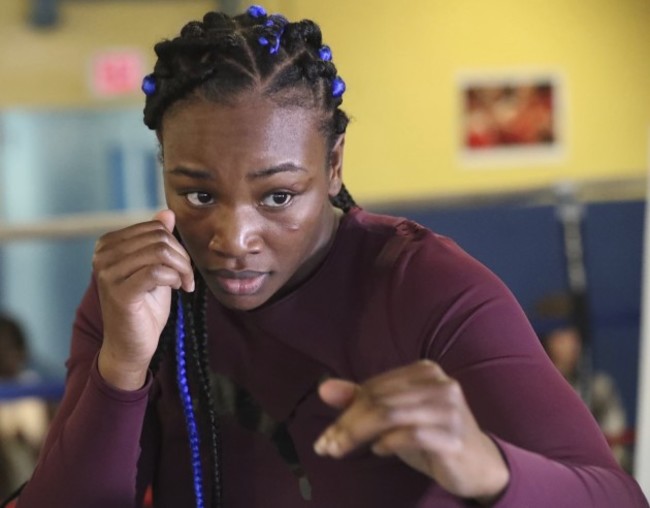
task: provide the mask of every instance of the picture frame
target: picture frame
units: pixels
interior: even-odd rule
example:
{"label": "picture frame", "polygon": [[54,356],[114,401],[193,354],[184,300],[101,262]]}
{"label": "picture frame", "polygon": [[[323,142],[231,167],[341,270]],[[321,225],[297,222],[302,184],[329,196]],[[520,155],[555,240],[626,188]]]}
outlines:
{"label": "picture frame", "polygon": [[458,80],[459,122],[458,142],[461,164],[468,166],[510,165],[525,166],[559,162],[564,159],[566,125],[564,84],[559,72],[523,71],[467,73],[462,74]]}

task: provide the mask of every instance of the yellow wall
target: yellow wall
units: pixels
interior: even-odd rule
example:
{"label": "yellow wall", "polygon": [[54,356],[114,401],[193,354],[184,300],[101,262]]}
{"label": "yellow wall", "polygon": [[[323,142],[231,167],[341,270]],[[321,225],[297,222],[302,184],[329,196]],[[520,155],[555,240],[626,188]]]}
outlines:
{"label": "yellow wall", "polygon": [[[276,0],[263,3],[271,10],[280,10],[290,17],[310,17],[320,22],[340,72],[348,84],[344,105],[353,118],[347,137],[346,182],[359,201],[392,200],[534,188],[565,179],[581,180],[642,177],[646,172],[650,116],[650,3],[646,0],[490,0],[412,0],[406,4],[387,0]],[[47,106],[96,104],[86,87],[86,65],[92,53],[105,47],[141,47],[151,58],[151,43],[176,32],[183,21],[198,16],[215,2],[182,0],[175,2],[62,2],[62,27],[52,32],[36,33],[23,23],[28,2],[21,0],[0,1],[0,108],[16,105]],[[566,92],[566,143],[564,156],[557,161],[470,167],[458,157],[458,75],[467,71],[497,72],[533,69],[551,70],[561,76]],[[135,96],[129,101],[138,105],[141,99]]]}
{"label": "yellow wall", "polygon": [[[41,107],[61,106],[112,105],[106,102],[97,102],[88,88],[88,67],[93,55],[102,50],[117,48],[138,48],[148,57],[153,58],[152,44],[179,31],[179,20],[196,17],[215,4],[209,1],[145,2],[131,0],[92,2],[60,1],[60,25],[54,29],[36,30],[27,24],[29,10],[33,2],[22,0],[0,0],[0,108],[21,105]],[[140,97],[134,97],[131,102],[136,104]]]}

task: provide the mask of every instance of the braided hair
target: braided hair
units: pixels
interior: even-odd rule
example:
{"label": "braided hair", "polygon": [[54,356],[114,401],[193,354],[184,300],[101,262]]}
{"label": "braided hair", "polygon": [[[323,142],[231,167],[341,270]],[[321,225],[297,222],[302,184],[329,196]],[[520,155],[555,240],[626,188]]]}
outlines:
{"label": "braided hair", "polygon": [[[161,135],[164,115],[178,104],[196,98],[227,105],[246,92],[254,92],[282,106],[296,106],[313,110],[321,114],[319,127],[327,141],[329,154],[341,135],[345,132],[350,119],[341,108],[346,83],[337,75],[330,48],[323,44],[320,27],[310,19],[292,23],[279,14],[269,15],[261,6],[251,6],[245,13],[232,17],[220,12],[209,12],[199,21],[191,21],[182,28],[179,36],[159,43],[154,46],[157,59],[153,72],[144,78],[142,87],[145,94],[144,124]],[[197,287],[192,295],[179,292],[173,296],[170,316],[151,364],[152,369],[156,370],[166,352],[176,343],[177,355],[177,377],[183,403],[191,448],[196,502],[198,508],[204,504],[200,463],[197,459],[199,444],[188,385],[197,384],[200,404],[207,412],[207,421],[202,422],[209,427],[212,472],[211,497],[213,507],[220,507],[222,502],[219,428],[209,380],[207,332],[205,316],[206,298],[205,283],[196,272]],[[347,212],[357,205],[343,184],[340,192],[330,199],[333,205]],[[184,350],[191,351],[191,369],[185,369]]]}
{"label": "braided hair", "polygon": [[[191,21],[183,27],[178,37],[158,43],[153,47],[158,58],[153,73],[144,78],[143,87],[146,97],[144,112],[144,122],[147,127],[161,133],[163,115],[176,103],[194,97],[198,97],[226,105],[242,93],[255,91],[281,105],[292,105],[317,110],[322,113],[321,129],[327,137],[330,150],[346,129],[350,119],[341,108],[346,83],[337,75],[330,48],[322,43],[322,35],[319,26],[309,19],[291,23],[281,15],[268,15],[260,6],[252,6],[243,14],[233,17],[220,12],[208,12],[201,21]],[[340,192],[332,200],[333,204],[346,211],[357,205],[343,185]]]}

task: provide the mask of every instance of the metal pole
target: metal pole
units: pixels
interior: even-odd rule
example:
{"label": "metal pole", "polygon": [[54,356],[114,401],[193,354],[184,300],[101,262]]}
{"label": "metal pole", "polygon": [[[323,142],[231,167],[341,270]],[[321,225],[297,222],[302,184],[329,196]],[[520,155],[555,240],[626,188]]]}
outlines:
{"label": "metal pole", "polygon": [[591,401],[591,395],[590,382],[592,370],[592,347],[587,290],[587,279],[585,267],[582,233],[584,214],[584,205],[579,202],[576,195],[576,190],[573,184],[567,183],[560,186],[556,189],[557,203],[557,216],[560,221],[562,228],[569,293],[571,301],[570,320],[577,329],[582,339],[582,351],[578,374],[578,385],[582,398],[589,405]]}

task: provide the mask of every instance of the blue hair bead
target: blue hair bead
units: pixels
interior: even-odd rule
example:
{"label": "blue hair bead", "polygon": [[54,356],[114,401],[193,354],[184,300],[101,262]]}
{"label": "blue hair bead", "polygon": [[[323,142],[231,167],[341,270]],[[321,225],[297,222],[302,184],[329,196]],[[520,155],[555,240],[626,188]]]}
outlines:
{"label": "blue hair bead", "polygon": [[202,468],[200,452],[200,441],[189,388],[186,368],[185,351],[185,337],[184,316],[181,299],[179,294],[177,306],[176,337],[176,345],[177,381],[186,422],[186,427],[188,434],[191,456],[191,461],[193,476],[193,484],[197,508],[204,508],[204,502],[202,486]]}
{"label": "blue hair bead", "polygon": [[265,16],[266,16],[267,12],[266,11],[262,6],[258,5],[251,5],[247,10],[247,14],[252,17],[255,18],[259,18]]}
{"label": "blue hair bead", "polygon": [[141,88],[145,95],[149,96],[153,95],[156,91],[157,85],[154,74],[149,74],[143,78]]}
{"label": "blue hair bead", "polygon": [[275,44],[269,49],[270,54],[277,54],[279,50],[280,44],[280,36],[278,36],[277,38],[276,36]]}
{"label": "blue hair bead", "polygon": [[329,46],[325,45],[323,45],[319,50],[319,56],[321,60],[328,62],[332,60],[332,52]]}
{"label": "blue hair bead", "polygon": [[333,81],[332,86],[332,96],[336,98],[342,96],[346,89],[346,87],[345,83],[342,78],[341,79],[338,75]]}
{"label": "blue hair bead", "polygon": [[271,14],[264,23],[264,27],[266,27],[266,35],[262,35],[258,37],[259,44],[263,46],[268,46],[269,54],[273,55],[279,52],[282,37],[284,33],[285,27],[288,24],[288,20],[283,16],[279,14]]}

